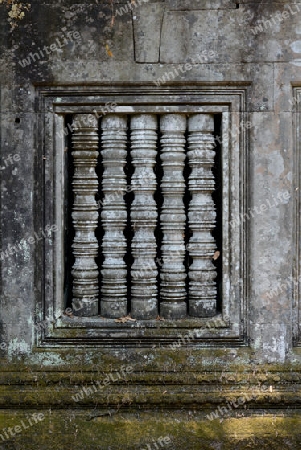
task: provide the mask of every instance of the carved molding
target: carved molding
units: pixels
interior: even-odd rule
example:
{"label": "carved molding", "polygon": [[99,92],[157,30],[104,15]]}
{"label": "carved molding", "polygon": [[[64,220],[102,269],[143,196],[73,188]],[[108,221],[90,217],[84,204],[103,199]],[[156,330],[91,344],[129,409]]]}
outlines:
{"label": "carved molding", "polygon": [[189,315],[197,317],[209,317],[216,314],[216,303],[217,291],[215,279],[217,275],[216,269],[213,263],[213,256],[216,249],[216,244],[212,235],[216,222],[216,215],[214,202],[212,197],[215,187],[215,181],[213,173],[215,151],[213,150],[214,140],[213,134],[214,128],[214,119],[213,115],[205,114],[190,115],[188,123],[189,134],[188,138],[189,150],[187,154],[191,171],[189,178],[189,188],[192,198],[189,207],[188,217],[189,219],[189,227],[193,234],[189,241],[189,253],[193,260],[189,268]]}
{"label": "carved molding", "polygon": [[[198,114],[217,114],[221,116],[223,135],[222,167],[226,175],[223,187],[226,215],[232,219],[248,212],[248,140],[249,132],[244,126],[240,126],[240,121],[244,122],[248,119],[245,110],[249,83],[205,84],[201,82],[187,83],[167,83],[154,89],[154,83],[113,83],[109,82],[99,85],[83,86],[36,86],[40,121],[38,138],[48,163],[53,170],[45,169],[45,178],[41,179],[39,185],[45,186],[45,202],[40,217],[43,223],[63,223],[61,229],[56,233],[53,241],[45,240],[43,253],[44,261],[43,270],[45,277],[43,284],[43,297],[37,300],[37,305],[48,320],[58,317],[65,305],[65,285],[59,269],[64,258],[64,229],[68,226],[60,201],[62,170],[66,172],[66,160],[64,156],[64,118],[66,114],[89,114],[93,108],[100,112],[103,104],[117,101],[116,114],[128,115],[137,114],[180,114],[185,115]],[[181,319],[171,325],[169,321],[145,321],[143,333],[130,322],[124,323],[116,323],[114,318],[110,319],[78,317],[74,320],[65,316],[58,318],[54,327],[49,327],[47,333],[37,333],[38,346],[57,347],[87,346],[92,345],[98,348],[129,348],[141,345],[146,348],[150,348],[154,345],[168,345],[180,333],[184,333],[183,329],[197,329],[197,338],[191,345],[216,347],[225,345],[246,346],[249,326],[247,312],[248,298],[250,290],[250,280],[245,275],[248,267],[249,233],[248,222],[242,222],[230,228],[227,223],[223,223],[223,275],[222,286],[223,292],[221,318],[225,320],[223,326],[215,328],[204,328],[203,324],[206,319],[189,317]],[[57,196],[53,206],[53,191]],[[233,139],[238,129],[239,137]]]}
{"label": "carved molding", "polygon": [[163,232],[162,252],[163,266],[160,274],[161,282],[161,295],[160,314],[165,318],[183,318],[187,314],[186,295],[186,287],[185,282],[186,276],[184,263],[185,253],[185,241],[184,237],[186,216],[183,198],[185,191],[185,182],[183,173],[185,161],[185,143],[186,115],[176,114],[163,114],[160,119],[160,129],[162,133],[161,141],[162,149],[161,157],[164,173],[161,185],[164,201],[160,218]]}
{"label": "carved molding", "polygon": [[98,269],[95,259],[98,254],[98,242],[95,236],[95,232],[98,222],[98,210],[95,198],[98,188],[98,181],[95,169],[97,163],[98,153],[98,123],[96,118],[90,114],[76,114],[73,119],[73,127],[74,131],[72,136],[73,150],[72,155],[74,159],[74,173],[73,182],[74,202],[72,215],[75,232],[75,237],[72,245],[75,261],[72,272],[73,278],[73,295],[72,304],[74,308],[74,314],[82,316],[93,316],[98,314],[98,295],[99,291],[98,280]]}
{"label": "carved molding", "polygon": [[155,260],[156,258],[156,239],[154,234],[157,222],[157,207],[154,199],[154,195],[156,188],[156,176],[154,172],[154,168],[156,163],[157,149],[157,115],[132,115],[131,122],[131,149],[132,163],[135,169],[131,182],[133,191],[135,196],[131,208],[131,219],[134,232],[134,236],[132,240],[132,254],[134,261],[131,270],[132,285],[131,286],[131,310],[133,318],[148,319],[154,318],[158,315],[157,292],[157,277],[158,273]]}
{"label": "carved molding", "polygon": [[126,315],[127,311],[127,268],[124,259],[127,248],[127,244],[124,232],[127,221],[127,210],[124,198],[127,183],[124,168],[126,163],[127,151],[127,115],[109,114],[102,119],[101,127],[102,129],[102,157],[104,170],[103,174],[102,187],[104,196],[103,203],[103,208],[101,213],[102,225],[104,229],[104,235],[102,245],[102,249],[104,260],[101,272],[102,276],[101,313],[104,317],[117,318]]}

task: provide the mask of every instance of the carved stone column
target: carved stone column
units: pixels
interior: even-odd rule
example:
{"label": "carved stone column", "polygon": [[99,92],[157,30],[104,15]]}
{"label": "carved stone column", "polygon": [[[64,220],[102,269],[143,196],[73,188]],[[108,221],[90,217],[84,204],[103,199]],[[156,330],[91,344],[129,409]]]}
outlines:
{"label": "carved stone column", "polygon": [[215,188],[215,182],[212,170],[214,163],[215,150],[213,150],[214,142],[213,132],[214,130],[214,120],[213,115],[205,114],[196,114],[189,117],[189,135],[188,139],[189,147],[188,156],[189,160],[189,164],[192,170],[189,179],[189,188],[192,198],[189,207],[189,227],[193,234],[189,242],[189,253],[193,260],[189,270],[189,315],[197,317],[209,317],[216,314],[216,303],[217,291],[215,279],[217,275],[216,269],[213,263],[213,258],[216,248],[216,244],[212,234],[215,227],[216,219],[216,215],[214,202],[212,198],[212,194]]}
{"label": "carved stone column", "polygon": [[157,209],[154,195],[156,188],[156,176],[154,172],[157,152],[156,146],[157,138],[157,117],[153,115],[140,114],[131,117],[131,150],[132,162],[135,169],[131,183],[135,197],[131,207],[131,219],[135,234],[132,241],[132,255],[135,259],[131,269],[132,286],[131,295],[131,309],[133,318],[146,319],[156,318],[158,314],[156,276],[157,278],[157,269],[155,260],[156,256],[156,239],[154,233],[157,222]]}
{"label": "carved stone column", "polygon": [[161,294],[160,315],[166,318],[182,318],[187,314],[185,281],[186,277],[184,262],[185,254],[185,242],[184,238],[185,226],[185,211],[183,199],[185,191],[185,183],[183,174],[185,158],[185,142],[186,116],[178,114],[167,114],[161,116],[160,126],[162,134],[161,142],[162,146],[162,150],[161,157],[164,173],[161,186],[164,200],[160,219],[163,232],[162,254],[163,264],[160,276],[161,280]]}
{"label": "carved stone column", "polygon": [[126,252],[127,243],[124,235],[124,231],[127,221],[127,211],[124,197],[126,190],[126,176],[124,172],[124,167],[126,163],[127,151],[127,118],[125,115],[109,114],[102,119],[102,155],[104,171],[102,185],[104,196],[101,217],[104,230],[104,235],[102,245],[104,260],[101,272],[102,278],[101,314],[106,317],[115,318],[126,315],[127,311],[127,269],[124,259]]}
{"label": "carved stone column", "polygon": [[75,237],[72,245],[75,261],[72,272],[73,278],[73,296],[72,305],[74,309],[74,313],[81,316],[93,316],[98,314],[98,296],[99,292],[98,281],[98,269],[95,259],[98,254],[98,244],[95,234],[98,222],[98,208],[95,198],[98,188],[98,181],[95,169],[97,163],[98,151],[98,121],[93,115],[87,114],[75,114],[73,122],[74,131],[72,139],[73,144],[74,172],[73,184],[74,202],[72,215],[75,232]]}

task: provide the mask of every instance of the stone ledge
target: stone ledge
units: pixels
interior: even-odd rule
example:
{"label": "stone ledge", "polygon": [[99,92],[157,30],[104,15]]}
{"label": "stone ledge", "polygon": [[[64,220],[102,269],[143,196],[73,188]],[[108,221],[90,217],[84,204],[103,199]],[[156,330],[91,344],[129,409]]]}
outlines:
{"label": "stone ledge", "polygon": [[[180,412],[170,411],[156,411],[134,412],[107,409],[105,412],[95,409],[88,411],[71,410],[60,411],[48,409],[43,411],[39,410],[0,411],[0,434],[3,428],[14,427],[23,423],[28,424],[28,419],[35,412],[45,414],[44,420],[32,426],[13,437],[0,444],[0,450],[71,450],[137,450],[156,449],[155,442],[160,449],[173,450],[213,450],[220,449],[225,450],[266,449],[281,450],[286,449],[299,450],[301,443],[301,416],[299,412],[284,414],[280,411],[259,411],[251,413],[247,410],[242,413],[232,412],[232,416],[212,420],[208,419],[205,414],[193,410]],[[159,439],[168,436],[171,444],[160,448]]]}
{"label": "stone ledge", "polygon": [[203,408],[223,406],[232,401],[246,403],[251,409],[266,408],[301,408],[301,367],[291,365],[261,365],[260,367],[229,364],[225,366],[205,367],[194,370],[176,365],[167,369],[131,365],[130,361],[120,362],[118,367],[107,362],[94,367],[76,366],[70,365],[69,369],[47,368],[31,368],[27,366],[8,366],[6,371],[0,372],[0,408],[43,408],[47,406],[54,408],[78,407],[87,408],[125,407],[132,409],[145,409],[146,405],[163,408]]}

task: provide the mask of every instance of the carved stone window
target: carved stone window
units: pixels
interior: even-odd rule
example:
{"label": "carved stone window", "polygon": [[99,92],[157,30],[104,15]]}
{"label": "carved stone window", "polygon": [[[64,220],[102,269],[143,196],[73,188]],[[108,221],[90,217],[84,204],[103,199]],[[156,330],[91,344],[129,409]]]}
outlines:
{"label": "carved stone window", "polygon": [[[73,268],[73,306],[80,316],[96,316],[99,312],[103,317],[117,318],[131,313],[132,317],[140,319],[155,319],[159,315],[167,319],[180,319],[189,315],[195,317],[211,317],[217,313],[217,270],[214,264],[214,258],[220,251],[212,234],[216,228],[216,209],[212,195],[215,190],[215,184],[221,184],[221,173],[215,182],[213,170],[215,166],[214,115],[200,113],[187,115],[171,113],[159,115],[151,114],[108,114],[100,120],[101,138],[98,144],[98,122],[95,116],[90,114],[77,114],[73,116],[73,155],[75,167],[73,181],[74,202],[72,215],[75,232],[74,241],[72,245],[75,262]],[[102,199],[100,209],[102,242],[99,246],[96,232],[98,223],[98,205],[95,198],[99,188]],[[102,180],[98,181],[96,172],[99,145],[100,151]],[[131,184],[127,185],[126,164],[131,175]],[[97,253],[101,253],[101,268],[96,265]],[[127,267],[126,261],[132,261],[131,267]],[[128,187],[134,195],[127,195]],[[162,205],[158,207],[155,196]],[[99,270],[101,282],[99,286]]]}
{"label": "carved stone window", "polygon": [[[54,325],[40,337],[40,343],[101,343],[105,345],[152,345],[157,342],[168,343],[181,331],[194,329],[193,342],[202,342],[207,339],[219,343],[233,340],[242,344],[246,342],[245,308],[247,291],[245,277],[246,226],[239,219],[246,209],[246,135],[241,123],[246,120],[244,108],[247,87],[233,89],[191,86],[155,87],[135,85],[78,89],[71,88],[39,88],[45,140],[46,167],[44,181],[47,206],[43,216],[57,224],[60,230],[53,241],[47,238],[44,256],[45,264],[44,293],[41,309]],[[120,323],[115,320],[130,314],[137,321]],[[115,110],[102,115],[104,106],[114,101]],[[72,305],[74,317],[63,314],[65,308]],[[210,319],[215,326],[207,326]]]}

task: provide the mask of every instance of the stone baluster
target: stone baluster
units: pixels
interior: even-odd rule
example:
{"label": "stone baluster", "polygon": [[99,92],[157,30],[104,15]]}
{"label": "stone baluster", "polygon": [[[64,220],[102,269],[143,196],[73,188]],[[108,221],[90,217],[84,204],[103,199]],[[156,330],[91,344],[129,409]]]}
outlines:
{"label": "stone baluster", "polygon": [[109,114],[102,119],[102,151],[101,151],[104,168],[102,186],[104,196],[101,216],[104,233],[102,248],[104,260],[101,272],[102,278],[101,315],[111,318],[117,318],[127,314],[127,268],[124,259],[127,248],[127,243],[124,233],[127,221],[127,210],[124,198],[127,184],[124,169],[126,163],[127,151],[127,118],[125,115]]}
{"label": "stone baluster", "polygon": [[98,121],[92,114],[75,114],[73,122],[73,133],[72,140],[73,144],[74,172],[73,182],[74,202],[72,216],[75,232],[75,238],[72,246],[75,260],[72,271],[73,279],[73,293],[72,306],[76,315],[85,316],[93,316],[98,314],[98,296],[99,292],[98,279],[98,268],[95,259],[98,254],[98,243],[95,234],[98,222],[98,209],[95,197],[98,190],[98,181],[95,169],[97,163],[98,153]]}
{"label": "stone baluster", "polygon": [[189,135],[188,139],[189,147],[188,156],[191,173],[189,179],[189,188],[192,198],[189,207],[189,227],[192,233],[189,243],[189,252],[193,261],[189,269],[189,315],[197,317],[209,317],[216,314],[216,307],[217,289],[215,279],[217,275],[216,269],[213,263],[213,258],[216,248],[215,240],[212,235],[216,222],[216,215],[214,202],[212,197],[215,187],[215,180],[212,171],[214,164],[215,151],[213,150],[214,142],[213,132],[214,130],[214,119],[213,115],[205,114],[196,114],[191,116],[188,123]]}
{"label": "stone baluster", "polygon": [[157,222],[157,209],[154,195],[156,188],[156,176],[154,172],[157,152],[156,146],[157,140],[157,119],[156,115],[143,114],[131,116],[131,152],[132,162],[135,169],[131,182],[133,191],[135,196],[131,208],[131,220],[134,231],[134,236],[132,242],[132,255],[135,259],[131,269],[132,286],[131,293],[131,310],[133,318],[144,319],[149,319],[154,318],[158,315],[157,294],[157,269],[155,260],[156,256],[156,239],[154,234]]}
{"label": "stone baluster", "polygon": [[160,127],[162,134],[161,142],[162,148],[161,159],[164,172],[161,186],[164,200],[160,220],[163,233],[162,253],[163,265],[160,275],[161,283],[161,292],[160,315],[166,318],[182,318],[187,314],[186,295],[186,287],[185,282],[186,276],[184,263],[185,253],[185,242],[184,238],[185,228],[185,211],[183,198],[185,191],[185,183],[183,174],[185,158],[185,142],[186,116],[178,114],[166,114],[161,116]]}

